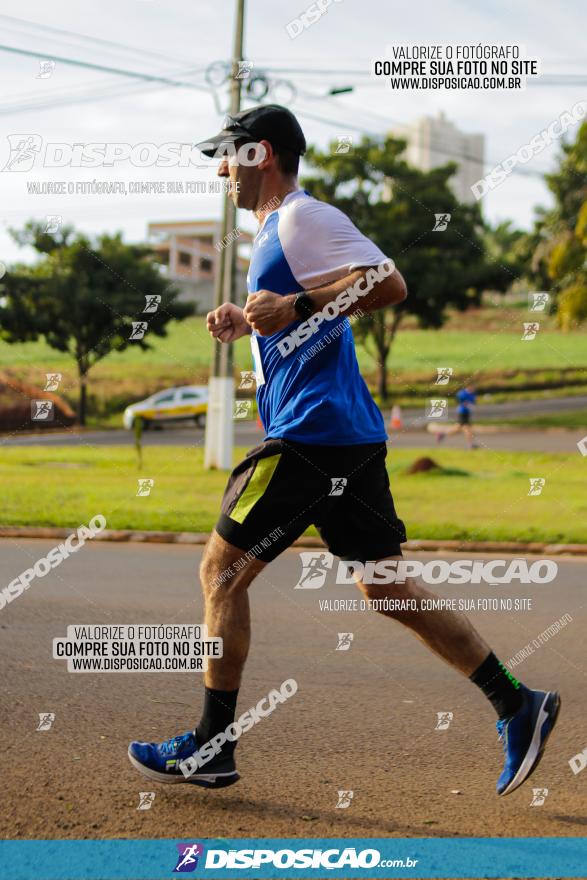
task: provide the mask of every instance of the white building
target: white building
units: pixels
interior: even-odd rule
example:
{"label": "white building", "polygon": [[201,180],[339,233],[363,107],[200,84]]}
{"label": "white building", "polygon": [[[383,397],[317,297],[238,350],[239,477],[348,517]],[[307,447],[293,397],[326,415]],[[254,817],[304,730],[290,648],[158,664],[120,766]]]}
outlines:
{"label": "white building", "polygon": [[470,187],[484,175],[485,136],[481,134],[468,134],[461,131],[440,112],[436,117],[423,117],[413,124],[395,127],[391,133],[408,141],[405,156],[409,164],[423,171],[427,171],[450,162],[455,162],[458,166],[456,173],[450,180],[451,187],[458,200],[465,203],[476,203]]}
{"label": "white building", "polygon": [[[174,221],[154,222],[148,223],[148,238],[162,265],[162,273],[180,289],[180,299],[195,303],[199,314],[204,313],[213,307],[214,282],[220,259],[219,245],[221,233],[221,225],[219,221],[209,220],[195,220],[191,221]],[[254,237],[249,232],[241,231],[238,237],[236,276],[238,305],[243,305],[247,294],[246,274],[248,269],[248,259],[238,252],[242,245],[250,245]]]}

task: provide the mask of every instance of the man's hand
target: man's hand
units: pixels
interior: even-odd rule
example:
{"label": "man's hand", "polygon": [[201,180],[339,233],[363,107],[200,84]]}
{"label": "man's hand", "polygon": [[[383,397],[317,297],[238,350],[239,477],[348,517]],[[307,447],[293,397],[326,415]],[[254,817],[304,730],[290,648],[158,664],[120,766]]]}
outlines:
{"label": "man's hand", "polygon": [[297,315],[294,309],[295,294],[283,296],[266,290],[262,290],[249,295],[244,310],[244,317],[250,326],[262,336],[267,336],[275,333],[283,329],[297,319]]}
{"label": "man's hand", "polygon": [[213,337],[223,343],[230,343],[251,332],[249,325],[245,319],[244,314],[242,309],[232,303],[225,303],[207,314],[207,329]]}

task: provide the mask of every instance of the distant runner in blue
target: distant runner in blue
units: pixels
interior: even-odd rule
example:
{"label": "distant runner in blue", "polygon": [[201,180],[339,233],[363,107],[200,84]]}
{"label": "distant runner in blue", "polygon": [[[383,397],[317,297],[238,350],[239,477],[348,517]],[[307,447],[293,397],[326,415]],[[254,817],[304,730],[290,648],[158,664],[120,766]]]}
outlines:
{"label": "distant runner in blue", "polygon": [[[230,475],[215,528],[204,551],[200,572],[208,637],[222,644],[222,656],[208,655],[202,716],[193,729],[159,743],[133,741],[127,753],[133,766],[151,780],[221,788],[239,780],[234,755],[237,740],[251,728],[289,701],[302,722],[308,700],[314,699],[321,658],[296,655],[295,644],[288,645],[287,675],[280,685],[268,668],[267,683],[256,682],[258,703],[236,717],[237,699],[251,638],[248,586],[312,524],[316,527],[328,551],[303,552],[298,583],[280,581],[275,588],[283,599],[283,615],[295,612],[294,589],[321,588],[329,569],[335,574],[334,556],[351,563],[346,568],[374,610],[406,626],[433,652],[476,685],[495,708],[506,763],[496,785],[499,796],[513,792],[535,769],[557,717],[560,701],[557,691],[531,690],[515,679],[464,615],[402,570],[405,527],[395,510],[385,461],[387,453],[385,425],[359,370],[349,318],[399,305],[407,296],[406,283],[392,261],[339,210],[298,187],[298,164],[307,144],[297,118],[284,107],[265,104],[225,118],[222,132],[198,147],[207,156],[222,156],[217,175],[230,181],[231,197],[237,207],[254,212],[260,226],[252,247],[246,304],[224,303],[206,316],[209,333],[221,344],[249,336],[256,377],[258,409],[266,433],[263,442],[246,454]],[[274,786],[290,755],[284,738],[272,759],[268,758]],[[381,720],[390,712],[382,675]],[[271,632],[267,632],[261,649],[270,665]],[[405,749],[390,727],[389,748]],[[471,389],[461,405],[467,409],[475,396]],[[278,719],[261,729],[273,736]],[[320,750],[320,743],[309,744],[306,731],[305,750]],[[230,399],[230,379],[224,393]],[[360,718],[355,735],[360,740]]]}
{"label": "distant runner in blue", "polygon": [[474,385],[470,383],[456,393],[457,407],[457,424],[443,431],[439,430],[437,434],[437,442],[441,442],[448,436],[458,433],[462,431],[466,438],[469,448],[473,449],[477,448],[474,437],[471,420],[471,416],[472,412],[471,407],[476,404],[477,398]]}
{"label": "distant runner in blue", "polygon": [[458,425],[465,435],[470,448],[476,448],[471,421],[471,406],[475,406],[477,398],[473,384],[468,384],[466,387],[458,391],[456,395],[458,403],[457,409]]}

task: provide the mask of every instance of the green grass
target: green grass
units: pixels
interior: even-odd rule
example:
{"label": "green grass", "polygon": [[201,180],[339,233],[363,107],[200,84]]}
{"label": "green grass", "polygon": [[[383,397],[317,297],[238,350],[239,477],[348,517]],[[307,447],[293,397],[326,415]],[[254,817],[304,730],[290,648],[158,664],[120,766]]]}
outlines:
{"label": "green grass", "polygon": [[[400,330],[388,363],[392,371],[401,373],[431,371],[435,378],[437,366],[452,366],[458,372],[503,369],[543,369],[548,366],[559,369],[583,364],[585,360],[585,337],[583,332],[561,333],[550,327],[529,342],[521,342],[521,325],[506,325],[507,329],[464,331],[451,328],[450,324],[439,330]],[[112,354],[95,368],[95,375],[106,372],[118,375],[159,368],[192,374],[209,367],[213,343],[206,331],[204,317],[194,317],[182,322],[171,323],[167,338],[153,337],[153,349],[145,353],[136,347]],[[71,369],[71,359],[68,355],[52,350],[43,341],[13,345],[0,342],[0,367],[36,366],[39,370],[64,368]],[[235,366],[240,369],[250,369],[249,339],[241,339],[235,345]],[[376,368],[376,361],[359,346],[358,353],[361,370],[368,373]]]}
{"label": "green grass", "polygon": [[[584,334],[577,332],[562,334],[550,323],[545,323],[535,340],[522,343],[520,315],[495,309],[472,315],[453,315],[443,329],[425,331],[409,326],[400,330],[388,362],[389,388],[392,399],[405,406],[418,405],[429,395],[438,366],[452,366],[456,377],[451,388],[466,377],[480,373],[479,387],[492,391],[491,400],[497,402],[513,395],[528,397],[587,392],[587,374],[580,368],[585,361]],[[153,338],[153,349],[145,352],[135,347],[110,355],[92,369],[89,380],[88,409],[90,426],[118,427],[125,406],[168,386],[207,382],[213,346],[202,317],[194,317],[182,322],[170,324],[168,338]],[[59,391],[75,409],[78,393],[75,365],[68,355],[52,350],[43,342],[9,345],[0,341],[0,370],[9,369],[16,377],[43,388],[45,372],[61,372],[64,377]],[[359,345],[357,351],[361,371],[371,388],[376,386],[377,361]],[[235,344],[235,371],[251,369],[249,339],[244,337]],[[524,390],[527,386],[536,387],[536,383],[549,386],[547,390]]]}
{"label": "green grass", "polygon": [[541,415],[531,415],[517,418],[497,419],[475,419],[475,423],[491,425],[495,424],[501,427],[515,427],[536,429],[552,427],[570,429],[584,429],[587,433],[587,408],[570,411],[565,411],[558,413],[552,413]]}
{"label": "green grass", "polygon": [[[2,493],[1,524],[76,527],[100,512],[107,518],[108,528],[208,532],[216,520],[227,473],[202,470],[202,450],[173,447],[146,447],[143,470],[138,473],[134,451],[129,448],[14,448],[4,448],[0,462]],[[579,455],[508,452],[435,450],[432,457],[448,472],[407,476],[404,471],[419,455],[430,455],[430,449],[391,450],[388,459],[392,489],[400,516],[405,520],[410,538],[541,541],[587,543],[587,500],[582,488],[586,461]],[[155,484],[149,497],[136,497],[138,476],[154,478]],[[546,484],[541,496],[528,497],[529,477],[546,477]],[[242,457],[244,450],[235,450],[235,461]]]}
{"label": "green grass", "polygon": [[[469,374],[478,371],[537,369],[571,367],[585,364],[585,334],[577,332],[565,335],[554,331],[546,332],[529,342],[522,342],[520,331],[488,331],[480,330],[465,332],[446,329],[434,330],[415,330],[399,332],[389,359],[389,366],[392,372],[430,371],[435,379],[437,366],[452,366],[455,372]],[[359,350],[359,361],[362,368],[367,372],[376,366],[371,358]]]}

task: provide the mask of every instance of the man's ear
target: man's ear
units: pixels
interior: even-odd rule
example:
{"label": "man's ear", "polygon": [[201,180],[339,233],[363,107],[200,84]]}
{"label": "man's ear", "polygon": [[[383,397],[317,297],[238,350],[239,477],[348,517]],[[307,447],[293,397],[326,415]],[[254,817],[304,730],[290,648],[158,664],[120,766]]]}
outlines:
{"label": "man's ear", "polygon": [[260,170],[264,170],[269,167],[271,163],[275,158],[275,154],[272,146],[270,142],[266,140],[262,140],[258,142],[264,147],[265,151],[265,156],[257,166]]}

